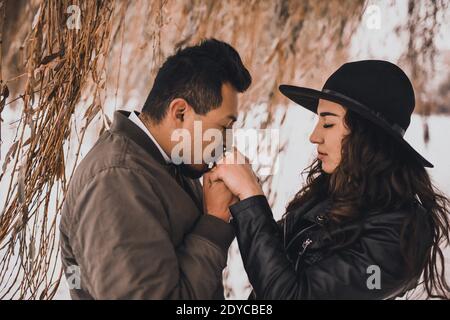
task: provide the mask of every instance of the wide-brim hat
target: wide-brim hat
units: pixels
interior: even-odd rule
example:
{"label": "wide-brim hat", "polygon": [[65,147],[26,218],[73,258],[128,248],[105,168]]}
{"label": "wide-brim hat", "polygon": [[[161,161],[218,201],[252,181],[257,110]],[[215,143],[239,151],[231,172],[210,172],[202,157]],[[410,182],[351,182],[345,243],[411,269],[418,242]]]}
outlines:
{"label": "wide-brim hat", "polygon": [[291,100],[316,114],[318,105],[320,99],[324,99],[341,105],[355,112],[376,125],[391,136],[425,167],[433,168],[433,165],[418,152],[404,139],[404,135],[410,123],[411,116],[415,106],[415,97],[412,85],[405,73],[396,65],[386,61],[376,60],[364,60],[344,64],[328,78],[321,91],[309,88],[289,85],[280,85],[279,91]]}

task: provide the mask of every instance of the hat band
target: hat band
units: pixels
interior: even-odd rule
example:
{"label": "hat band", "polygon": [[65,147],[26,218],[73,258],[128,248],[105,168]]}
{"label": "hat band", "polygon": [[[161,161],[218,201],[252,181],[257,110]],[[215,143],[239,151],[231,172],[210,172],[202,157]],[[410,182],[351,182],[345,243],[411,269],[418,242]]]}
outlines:
{"label": "hat band", "polygon": [[405,133],[405,131],[402,127],[397,124],[392,124],[388,121],[386,119],[381,113],[373,110],[362,104],[356,100],[353,99],[345,95],[335,91],[327,89],[326,89],[321,90],[325,93],[334,95],[350,102],[356,105],[360,108],[369,113],[370,113],[384,122],[392,129],[402,137],[404,137]]}

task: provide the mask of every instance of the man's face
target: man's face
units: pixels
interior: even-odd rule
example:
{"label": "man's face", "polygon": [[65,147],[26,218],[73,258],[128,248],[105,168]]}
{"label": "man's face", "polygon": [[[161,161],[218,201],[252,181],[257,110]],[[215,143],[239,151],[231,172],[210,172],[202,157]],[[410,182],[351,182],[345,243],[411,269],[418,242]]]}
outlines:
{"label": "man's face", "polygon": [[203,115],[195,114],[192,108],[189,116],[187,114],[183,128],[189,130],[191,138],[191,160],[189,167],[197,171],[207,171],[208,163],[213,160],[211,156],[217,158],[222,152],[226,142],[226,130],[231,129],[237,118],[238,98],[238,93],[229,83],[224,83],[221,90],[222,96],[222,103],[219,107],[214,109]]}

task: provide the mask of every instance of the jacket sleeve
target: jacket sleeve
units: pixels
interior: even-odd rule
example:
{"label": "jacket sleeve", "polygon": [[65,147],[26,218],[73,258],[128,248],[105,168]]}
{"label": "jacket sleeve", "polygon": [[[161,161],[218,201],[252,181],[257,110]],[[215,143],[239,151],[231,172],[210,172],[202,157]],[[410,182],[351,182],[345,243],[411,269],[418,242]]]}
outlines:
{"label": "jacket sleeve", "polygon": [[214,216],[206,215],[201,216],[193,229],[184,239],[183,244],[175,248],[170,237],[170,227],[162,203],[151,187],[150,177],[130,169],[116,167],[98,173],[83,190],[76,200],[75,211],[79,221],[73,221],[71,242],[80,270],[83,285],[95,299],[212,299],[222,287],[222,272],[226,264],[227,250],[234,236],[233,227]]}
{"label": "jacket sleeve", "polygon": [[[402,282],[400,275],[402,268],[402,263],[397,240],[392,233],[392,228],[385,228],[380,221],[380,227],[375,231],[363,236],[351,246],[336,252],[318,262],[296,272],[291,262],[287,259],[282,241],[279,236],[279,230],[273,218],[271,210],[265,196],[255,196],[237,203],[230,207],[233,218],[238,243],[246,271],[258,299],[381,299],[390,295]],[[370,276],[375,275],[377,266],[380,268],[380,281],[378,286],[375,279]]]}

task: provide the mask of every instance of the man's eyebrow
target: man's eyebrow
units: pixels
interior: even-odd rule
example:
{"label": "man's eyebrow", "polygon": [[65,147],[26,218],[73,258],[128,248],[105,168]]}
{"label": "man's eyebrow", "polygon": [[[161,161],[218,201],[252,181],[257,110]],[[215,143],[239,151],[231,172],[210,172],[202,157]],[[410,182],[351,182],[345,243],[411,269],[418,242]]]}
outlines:
{"label": "man's eyebrow", "polygon": [[320,116],[324,117],[325,116],[335,116],[339,117],[339,115],[329,112],[322,112],[321,111]]}

